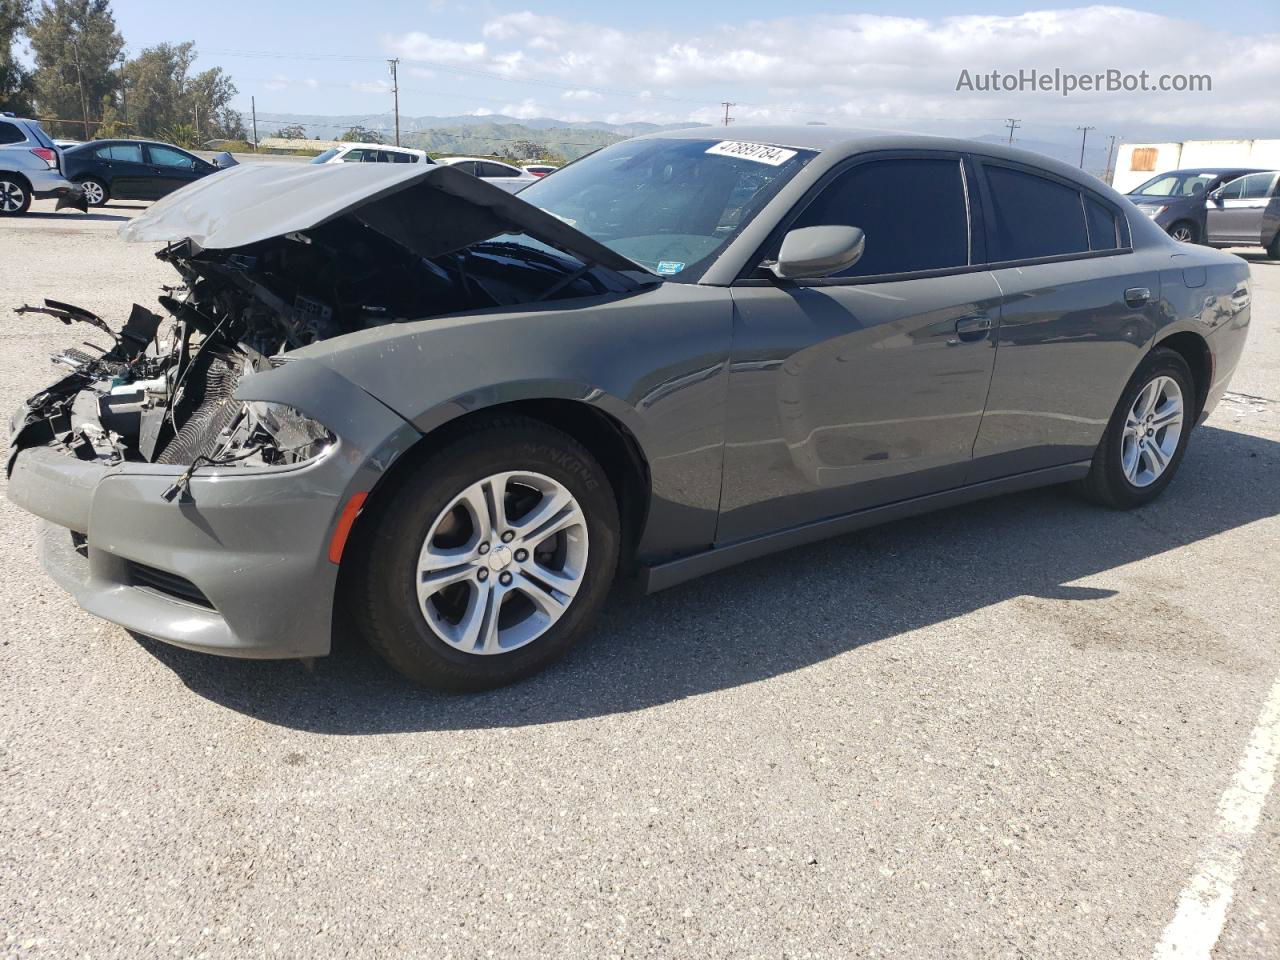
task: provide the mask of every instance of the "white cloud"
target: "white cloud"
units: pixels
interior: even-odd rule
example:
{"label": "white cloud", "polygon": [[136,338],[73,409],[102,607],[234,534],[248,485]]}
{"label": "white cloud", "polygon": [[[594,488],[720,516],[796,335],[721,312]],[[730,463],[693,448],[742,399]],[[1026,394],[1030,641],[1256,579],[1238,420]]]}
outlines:
{"label": "white cloud", "polygon": [[359,81],[351,83],[351,89],[358,92],[373,94],[389,94],[392,88],[389,82],[385,81],[362,82]]}
{"label": "white cloud", "polygon": [[291,78],[281,74],[275,74],[273,78],[265,83],[265,89],[273,91],[279,91],[288,88],[291,84]]}
{"label": "white cloud", "polygon": [[562,99],[574,101],[597,101],[602,99],[601,93],[586,89],[571,89],[564,91],[561,95]]}
{"label": "white cloud", "polygon": [[509,103],[502,106],[498,113],[521,119],[528,119],[545,116],[547,112],[531,98],[527,98],[517,103]]}
{"label": "white cloud", "polygon": [[462,42],[434,37],[422,32],[411,32],[399,37],[384,36],[384,45],[393,52],[406,59],[428,60],[449,63],[460,63],[473,62],[484,58],[487,46],[482,42]]}
{"label": "white cloud", "polygon": [[[742,101],[733,109],[738,119],[789,122],[821,120],[900,128],[926,121],[942,123],[1012,115],[1069,125],[1084,122],[1122,129],[1161,123],[1237,125],[1242,134],[1274,129],[1274,92],[1280,82],[1280,35],[1230,30],[1229,20],[1190,21],[1117,6],[1099,5],[1066,10],[1036,10],[1012,16],[978,15],[925,18],[850,13],[764,19],[696,30],[618,30],[595,23],[522,12],[491,17],[473,42],[435,40],[425,34],[410,34],[392,49],[434,51],[427,59],[443,60],[439,48],[490,71],[569,85],[562,99],[595,102],[579,92],[593,93],[613,106],[640,105],[646,89],[653,88],[644,115],[715,120],[720,98]],[[1051,92],[956,92],[960,70],[1015,72],[1033,68],[1094,75],[1112,68],[1127,72],[1211,74],[1213,93],[1079,93],[1066,98]]]}

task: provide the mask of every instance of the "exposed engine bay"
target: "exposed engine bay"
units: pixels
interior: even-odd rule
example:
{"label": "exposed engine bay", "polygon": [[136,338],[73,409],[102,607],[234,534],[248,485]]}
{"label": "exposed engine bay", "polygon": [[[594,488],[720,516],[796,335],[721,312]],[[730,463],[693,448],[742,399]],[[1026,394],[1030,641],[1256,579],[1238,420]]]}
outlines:
{"label": "exposed engine bay", "polygon": [[188,470],[167,496],[181,493],[192,472],[202,466],[284,466],[320,456],[336,439],[325,426],[281,404],[236,401],[233,396],[239,382],[289,362],[290,350],[364,329],[466,311],[617,292],[608,274],[546,245],[520,237],[502,237],[431,258],[423,257],[353,217],[340,217],[319,226],[231,249],[201,249],[188,240],[166,246],[155,255],[178,270],[182,284],[163,288],[158,313],[137,304],[119,332],[88,310],[55,301],[18,308],[18,313],[42,313],[69,324],[82,322],[108,333],[116,342],[105,351],[86,343],[53,356],[66,375],[27,401],[26,410],[13,424],[12,453],[35,444],[59,447],[71,456],[110,465],[128,461],[186,465]]}

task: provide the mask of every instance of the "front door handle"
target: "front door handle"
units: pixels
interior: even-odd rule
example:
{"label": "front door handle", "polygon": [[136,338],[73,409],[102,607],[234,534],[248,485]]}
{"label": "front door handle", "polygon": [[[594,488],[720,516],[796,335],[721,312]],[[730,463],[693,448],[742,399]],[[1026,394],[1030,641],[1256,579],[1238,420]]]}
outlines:
{"label": "front door handle", "polygon": [[955,321],[956,338],[948,341],[948,345],[957,345],[963,342],[978,342],[986,339],[992,327],[992,320],[984,314],[960,318]]}
{"label": "front door handle", "polygon": [[1136,287],[1126,289],[1124,293],[1125,303],[1131,307],[1141,307],[1149,302],[1151,298],[1151,294],[1149,289],[1145,287]]}

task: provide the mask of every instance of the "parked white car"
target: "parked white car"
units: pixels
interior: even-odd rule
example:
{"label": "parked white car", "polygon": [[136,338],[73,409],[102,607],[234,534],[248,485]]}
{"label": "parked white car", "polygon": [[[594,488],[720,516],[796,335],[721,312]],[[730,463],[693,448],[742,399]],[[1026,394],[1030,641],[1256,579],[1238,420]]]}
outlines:
{"label": "parked white car", "polygon": [[424,150],[380,144],[354,142],[329,149],[314,157],[310,162],[315,164],[369,162],[388,163],[424,163],[429,164],[433,162]]}
{"label": "parked white car", "polygon": [[437,160],[437,164],[454,166],[470,174],[481,178],[514,194],[540,178],[509,164],[485,158],[467,157],[450,157]]}

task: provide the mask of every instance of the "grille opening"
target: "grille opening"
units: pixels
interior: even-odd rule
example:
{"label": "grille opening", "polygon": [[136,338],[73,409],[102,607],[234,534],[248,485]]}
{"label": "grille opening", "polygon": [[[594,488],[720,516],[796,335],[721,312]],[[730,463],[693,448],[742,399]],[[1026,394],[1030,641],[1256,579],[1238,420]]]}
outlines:
{"label": "grille opening", "polygon": [[192,582],[181,576],[135,562],[129,561],[128,567],[131,580],[134,586],[152,590],[169,598],[196,605],[209,609],[214,609],[213,605],[205,595]]}

